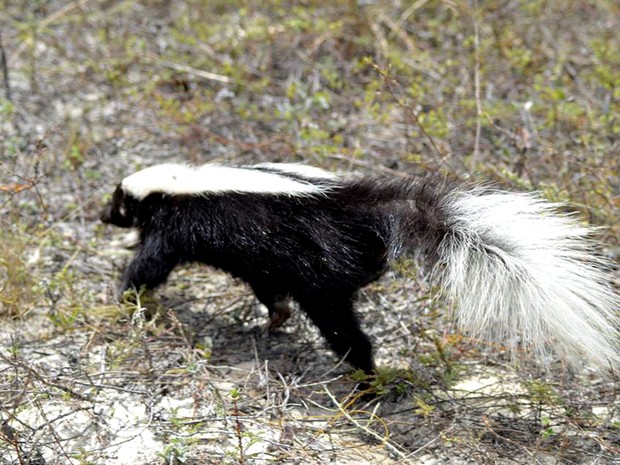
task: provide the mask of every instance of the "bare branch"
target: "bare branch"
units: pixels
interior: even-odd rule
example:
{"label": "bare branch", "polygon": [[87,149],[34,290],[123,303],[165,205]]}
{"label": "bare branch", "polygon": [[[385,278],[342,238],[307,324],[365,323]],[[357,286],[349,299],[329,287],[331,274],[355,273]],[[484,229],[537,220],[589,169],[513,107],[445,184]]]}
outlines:
{"label": "bare branch", "polygon": [[12,98],[10,84],[8,68],[8,64],[3,44],[1,30],[0,32],[0,68],[2,72],[3,82],[5,90],[5,96],[8,101],[12,101]]}

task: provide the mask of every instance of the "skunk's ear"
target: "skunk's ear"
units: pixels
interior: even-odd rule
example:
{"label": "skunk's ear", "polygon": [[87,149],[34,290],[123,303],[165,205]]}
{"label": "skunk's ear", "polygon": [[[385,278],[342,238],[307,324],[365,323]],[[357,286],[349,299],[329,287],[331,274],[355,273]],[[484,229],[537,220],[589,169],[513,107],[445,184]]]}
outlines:
{"label": "skunk's ear", "polygon": [[135,226],[137,219],[137,205],[138,201],[125,193],[119,184],[116,189],[111,198],[102,211],[100,217],[101,221],[105,223],[127,228]]}

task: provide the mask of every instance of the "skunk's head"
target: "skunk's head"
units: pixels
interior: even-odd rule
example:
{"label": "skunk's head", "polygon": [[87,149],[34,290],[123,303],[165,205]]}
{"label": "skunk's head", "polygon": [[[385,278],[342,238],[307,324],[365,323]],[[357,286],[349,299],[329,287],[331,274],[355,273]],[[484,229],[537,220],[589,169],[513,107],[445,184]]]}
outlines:
{"label": "skunk's head", "polygon": [[100,216],[100,218],[103,223],[115,225],[121,227],[129,228],[137,225],[137,214],[139,199],[125,192],[121,185],[118,185],[111,198],[104,208]]}

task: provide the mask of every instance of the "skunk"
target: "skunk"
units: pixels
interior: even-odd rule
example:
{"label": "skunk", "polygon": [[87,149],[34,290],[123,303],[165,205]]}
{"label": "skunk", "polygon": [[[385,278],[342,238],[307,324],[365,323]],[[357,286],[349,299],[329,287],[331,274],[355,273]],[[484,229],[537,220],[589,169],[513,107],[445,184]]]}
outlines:
{"label": "skunk", "polygon": [[355,314],[354,303],[359,289],[377,279],[400,257],[415,257],[447,299],[456,304],[456,320],[476,337],[497,340],[512,349],[525,346],[545,355],[550,347],[572,360],[580,359],[600,368],[611,367],[620,361],[617,339],[619,299],[608,283],[608,263],[592,251],[591,229],[558,210],[558,206],[530,193],[512,193],[479,186],[452,185],[438,178],[399,178],[339,175],[306,165],[268,163],[233,167],[210,164],[194,167],[178,164],[165,164],[147,168],[122,179],[100,217],[104,223],[140,230],[140,246],[124,274],[119,290],[153,288],[163,283],[178,264],[197,261],[219,268],[248,283],[261,303],[268,308],[272,328],[280,325],[290,316],[289,299],[294,299],[320,330],[335,353],[366,374],[374,371],[371,343]]}

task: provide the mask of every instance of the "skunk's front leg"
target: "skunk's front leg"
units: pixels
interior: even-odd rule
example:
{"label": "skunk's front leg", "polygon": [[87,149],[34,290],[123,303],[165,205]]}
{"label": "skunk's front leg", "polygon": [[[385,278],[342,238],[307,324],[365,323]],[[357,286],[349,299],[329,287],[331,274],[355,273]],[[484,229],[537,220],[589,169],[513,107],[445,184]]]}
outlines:
{"label": "skunk's front leg", "polygon": [[119,289],[119,296],[122,296],[124,292],[132,288],[139,292],[143,286],[147,289],[152,289],[165,282],[170,273],[179,262],[179,254],[162,238],[155,236],[148,236],[142,243],[132,261],[124,273]]}

